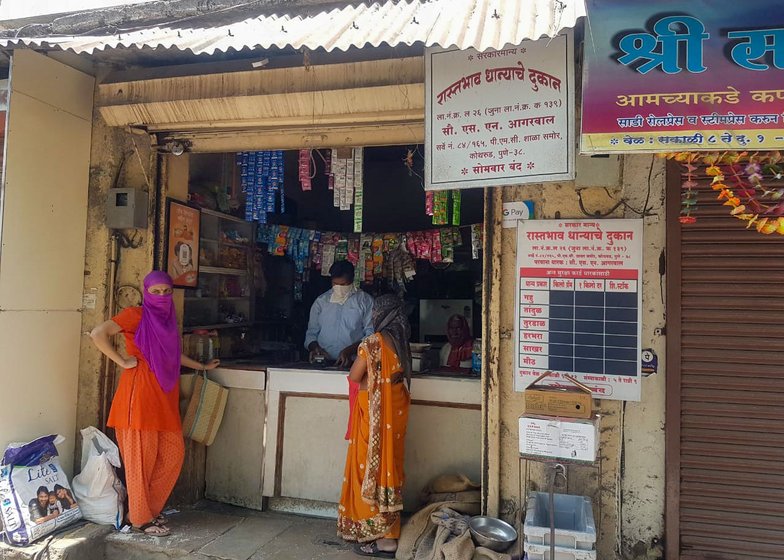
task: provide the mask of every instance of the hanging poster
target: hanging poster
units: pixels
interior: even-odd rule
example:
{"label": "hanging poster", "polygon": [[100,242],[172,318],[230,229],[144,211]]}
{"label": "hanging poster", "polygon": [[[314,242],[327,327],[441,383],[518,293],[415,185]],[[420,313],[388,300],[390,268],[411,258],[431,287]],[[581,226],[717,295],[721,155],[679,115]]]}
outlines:
{"label": "hanging poster", "polygon": [[653,2],[630,2],[626,0],[586,0],[588,19],[585,37],[583,87],[581,153],[666,152],[720,150],[771,150],[784,148],[784,89],[780,73],[784,68],[784,13],[767,0],[660,0]]}
{"label": "hanging poster", "polygon": [[642,220],[618,220],[524,220],[518,222],[517,267],[519,283],[516,302],[515,390],[522,391],[546,370],[554,374],[540,382],[546,385],[560,385],[563,374],[570,374],[592,389],[595,398],[640,401],[642,280]]}
{"label": "hanging poster", "polygon": [[169,199],[167,212],[168,216],[166,238],[167,255],[166,270],[174,282],[174,287],[187,288],[194,288],[198,286],[200,229],[200,210],[185,203]]}
{"label": "hanging poster", "polygon": [[574,67],[573,38],[570,31],[555,37],[523,42],[518,46],[486,51],[428,48],[425,55],[426,73],[426,123],[425,190],[438,190],[510,185],[574,179],[575,174],[574,105]]}

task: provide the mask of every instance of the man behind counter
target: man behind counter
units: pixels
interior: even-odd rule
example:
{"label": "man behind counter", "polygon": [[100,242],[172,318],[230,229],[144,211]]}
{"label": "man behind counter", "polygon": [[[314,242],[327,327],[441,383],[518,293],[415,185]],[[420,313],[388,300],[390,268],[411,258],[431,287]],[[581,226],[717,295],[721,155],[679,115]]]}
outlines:
{"label": "man behind counter", "polygon": [[318,297],[311,308],[309,322],[305,340],[305,347],[310,353],[311,362],[315,356],[323,356],[336,361],[336,366],[345,367],[349,365],[362,339],[373,334],[372,317],[373,297],[354,286],[354,267],[349,261],[337,261],[329,270],[333,288]]}

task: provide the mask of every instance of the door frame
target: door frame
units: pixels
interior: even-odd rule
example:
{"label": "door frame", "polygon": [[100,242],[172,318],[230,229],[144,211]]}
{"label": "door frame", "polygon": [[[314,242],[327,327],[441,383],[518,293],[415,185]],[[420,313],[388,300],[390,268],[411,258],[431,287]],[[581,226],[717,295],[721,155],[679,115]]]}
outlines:
{"label": "door frame", "polygon": [[669,560],[677,560],[680,556],[680,478],[681,456],[680,438],[681,432],[681,323],[682,241],[680,217],[680,171],[676,163],[668,161],[666,171],[665,199],[666,211],[666,387],[665,436],[665,557]]}

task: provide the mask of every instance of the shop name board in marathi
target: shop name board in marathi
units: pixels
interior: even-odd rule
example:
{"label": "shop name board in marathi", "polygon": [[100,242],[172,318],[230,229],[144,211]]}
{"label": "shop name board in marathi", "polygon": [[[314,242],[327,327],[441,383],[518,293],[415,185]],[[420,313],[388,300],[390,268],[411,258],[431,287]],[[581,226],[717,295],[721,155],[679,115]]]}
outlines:
{"label": "shop name board in marathi", "polygon": [[573,67],[571,38],[565,35],[546,41],[527,42],[526,46],[493,51],[428,49],[426,56],[426,189],[433,190],[508,185],[535,181],[564,180],[573,177],[573,152],[570,148],[574,95],[570,73]]}
{"label": "shop name board in marathi", "polygon": [[776,149],[784,147],[784,90],[780,86],[779,70],[784,69],[784,16],[770,10],[770,2],[763,0],[747,0],[742,11],[736,10],[736,1],[720,0],[711,3],[710,13],[694,13],[693,2],[669,2],[666,13],[654,2],[633,5],[619,0],[587,0],[587,8],[593,33],[586,37],[584,88],[582,151],[588,153],[693,151],[708,150]]}

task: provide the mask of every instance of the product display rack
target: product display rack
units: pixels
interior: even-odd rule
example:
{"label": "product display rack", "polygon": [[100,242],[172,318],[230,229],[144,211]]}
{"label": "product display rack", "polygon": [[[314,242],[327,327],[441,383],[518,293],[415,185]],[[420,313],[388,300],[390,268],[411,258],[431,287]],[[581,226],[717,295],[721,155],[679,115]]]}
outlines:
{"label": "product display rack", "polygon": [[[202,208],[199,265],[199,287],[185,294],[185,316],[189,321],[183,326],[186,332],[197,330],[213,330],[247,327],[253,325],[255,302],[254,277],[253,272],[255,225],[240,218],[212,210]],[[237,242],[234,237],[246,238],[247,242]]]}

